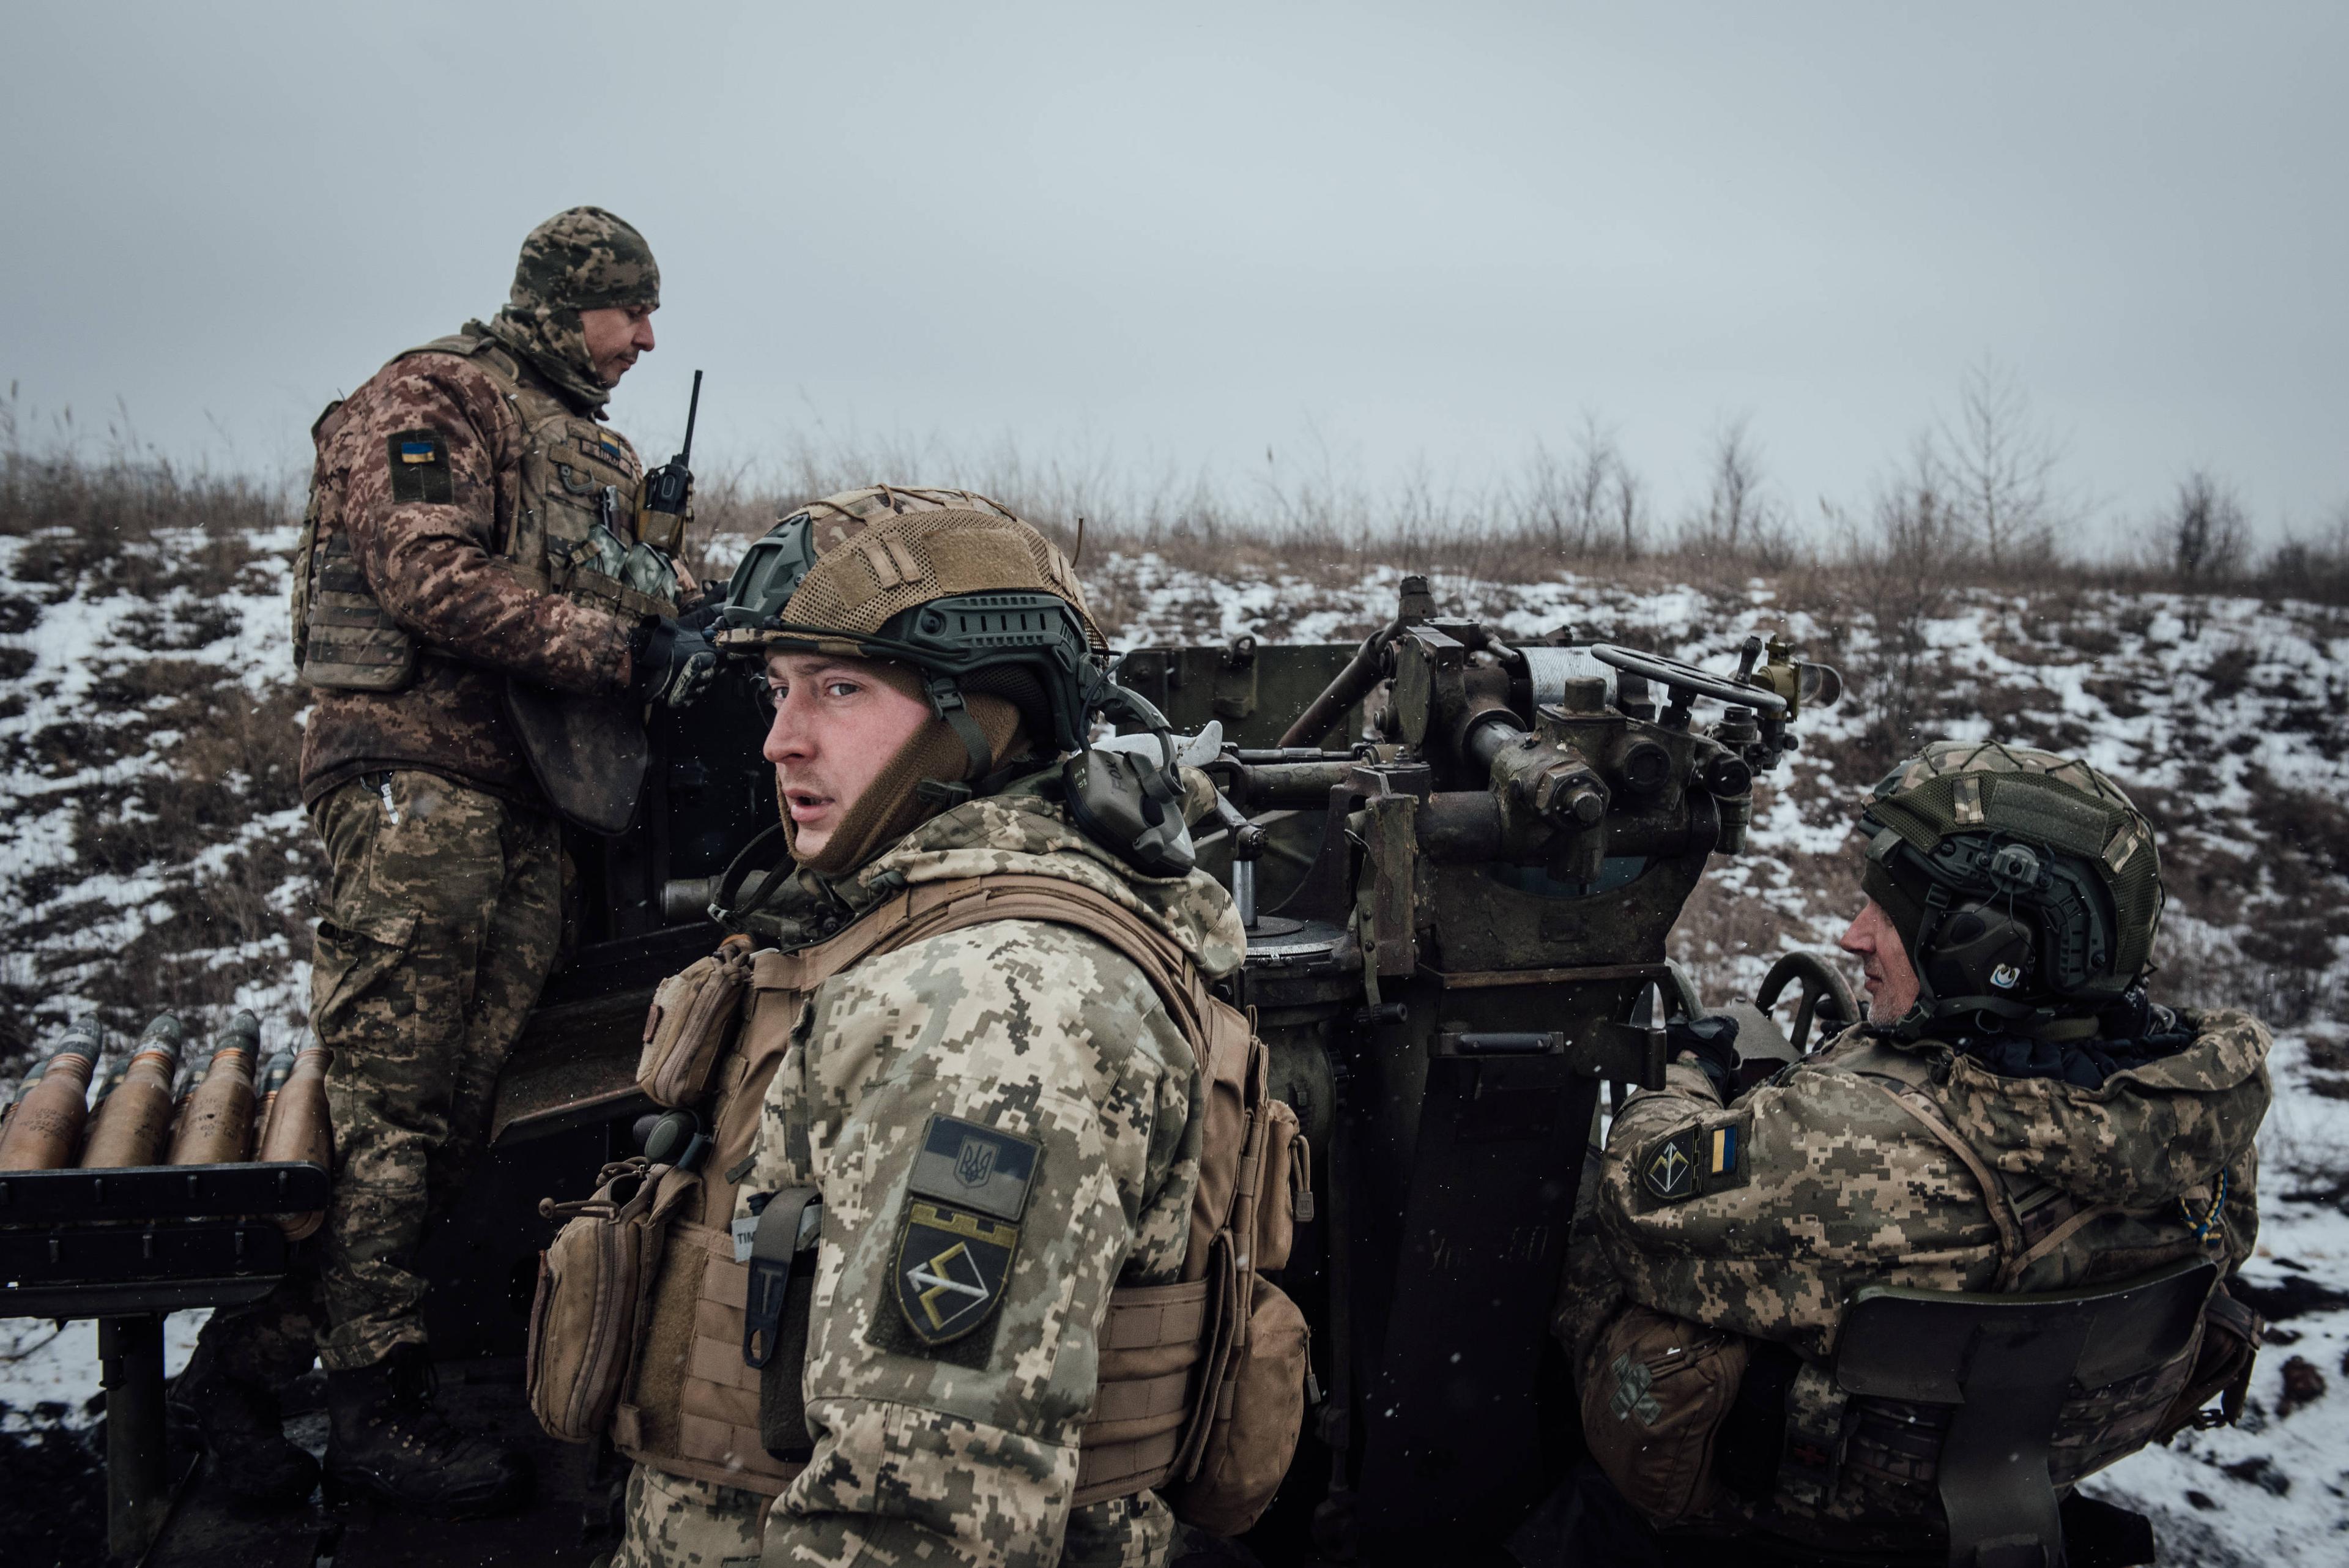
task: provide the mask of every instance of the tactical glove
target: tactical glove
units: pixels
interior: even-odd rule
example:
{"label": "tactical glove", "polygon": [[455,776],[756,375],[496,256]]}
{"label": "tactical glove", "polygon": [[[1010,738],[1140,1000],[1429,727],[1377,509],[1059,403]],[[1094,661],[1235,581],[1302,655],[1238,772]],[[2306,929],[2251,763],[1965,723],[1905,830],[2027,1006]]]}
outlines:
{"label": "tactical glove", "polygon": [[1735,1071],[1740,1061],[1735,1044],[1739,1027],[1735,1018],[1715,1014],[1692,1019],[1673,1019],[1667,1027],[1668,1048],[1676,1060],[1683,1054],[1692,1056],[1713,1083],[1724,1103],[1733,1097]]}
{"label": "tactical glove", "polygon": [[632,641],[632,674],[628,694],[636,701],[681,710],[691,705],[709,685],[719,666],[716,647],[703,632],[690,629],[671,619],[660,618],[645,621]]}

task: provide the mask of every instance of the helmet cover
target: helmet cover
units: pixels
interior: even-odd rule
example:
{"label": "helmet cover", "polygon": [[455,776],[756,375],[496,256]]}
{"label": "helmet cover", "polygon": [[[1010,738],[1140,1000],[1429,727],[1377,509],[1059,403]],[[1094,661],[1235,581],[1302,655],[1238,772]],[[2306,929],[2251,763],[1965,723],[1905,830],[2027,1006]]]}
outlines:
{"label": "helmet cover", "polygon": [[1862,886],[1893,919],[1920,983],[1920,1002],[1933,1017],[1981,1012],[2013,1021],[2043,1010],[2069,1014],[2108,1004],[2138,981],[2148,966],[2164,899],[2152,825],[2116,784],[2085,762],[2042,750],[1988,742],[1939,741],[1897,767],[1864,795],[1859,828],[1869,839]]}

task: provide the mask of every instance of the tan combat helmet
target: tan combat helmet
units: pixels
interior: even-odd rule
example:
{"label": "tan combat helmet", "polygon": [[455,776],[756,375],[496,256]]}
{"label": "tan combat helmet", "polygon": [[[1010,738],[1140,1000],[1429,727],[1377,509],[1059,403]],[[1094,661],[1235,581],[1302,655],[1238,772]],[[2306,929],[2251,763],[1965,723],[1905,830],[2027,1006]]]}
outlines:
{"label": "tan combat helmet", "polygon": [[1985,1014],[2009,1027],[2025,1026],[2033,1016],[2078,1015],[2111,1004],[2139,981],[2147,969],[2165,898],[2151,824],[2116,784],[2085,762],[2045,751],[1984,742],[1938,741],[1896,768],[1863,796],[1859,830],[1869,837],[1862,887],[1892,918],[1921,984],[1917,1022]]}
{"label": "tan combat helmet", "polygon": [[1071,566],[1051,540],[1000,505],[975,493],[882,486],[831,495],[792,513],[752,545],[730,579],[717,640],[729,652],[818,651],[893,661],[920,670],[931,704],[968,748],[974,774],[987,771],[988,747],[962,701],[964,693],[1001,695],[1019,707],[1033,739],[1062,753],[1083,748],[1089,695],[1102,680],[1095,656],[1105,647]]}
{"label": "tan combat helmet", "polygon": [[[1064,797],[1078,826],[1149,875],[1183,875],[1195,859],[1182,808],[1183,789],[1165,719],[1141,696],[1113,683],[1104,664],[1105,644],[1069,560],[1044,535],[998,504],[973,493],[878,486],[827,497],[785,517],[747,554],[731,578],[716,639],[722,650],[761,658],[771,652],[823,652],[894,662],[919,670],[929,704],[960,741],[968,760],[958,781],[931,781],[931,794],[985,789],[996,750],[966,698],[999,698],[1018,708],[1028,739],[1071,759],[1063,770]],[[1086,749],[1096,712],[1157,732],[1163,754],[1159,765]]]}

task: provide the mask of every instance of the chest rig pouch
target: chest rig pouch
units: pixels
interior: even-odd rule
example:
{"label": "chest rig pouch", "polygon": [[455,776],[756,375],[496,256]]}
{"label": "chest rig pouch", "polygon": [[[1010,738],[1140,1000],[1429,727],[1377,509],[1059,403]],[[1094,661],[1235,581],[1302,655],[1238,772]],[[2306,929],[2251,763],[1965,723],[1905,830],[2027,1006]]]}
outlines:
{"label": "chest rig pouch", "polygon": [[[519,492],[509,510],[505,558],[525,584],[629,622],[675,614],[678,588],[669,556],[633,537],[642,468],[631,446],[608,426],[573,411],[556,397],[513,376],[502,348],[478,352],[477,361],[492,370],[523,428]],[[607,836],[625,832],[634,821],[650,754],[638,707],[624,696],[558,692],[511,675],[506,681],[505,708],[536,780],[559,815],[589,832]]]}

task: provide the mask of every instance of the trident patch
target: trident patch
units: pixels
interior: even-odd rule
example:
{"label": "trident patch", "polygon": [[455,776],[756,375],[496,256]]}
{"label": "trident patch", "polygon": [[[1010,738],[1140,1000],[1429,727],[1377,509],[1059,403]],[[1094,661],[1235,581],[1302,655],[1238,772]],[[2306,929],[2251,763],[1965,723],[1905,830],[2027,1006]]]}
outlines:
{"label": "trident patch", "polygon": [[906,1327],[923,1346],[940,1346],[968,1334],[990,1319],[1008,1285],[1020,1232],[1020,1220],[1041,1147],[1032,1140],[951,1116],[936,1116],[927,1125],[912,1175],[895,1260],[895,1294]]}

